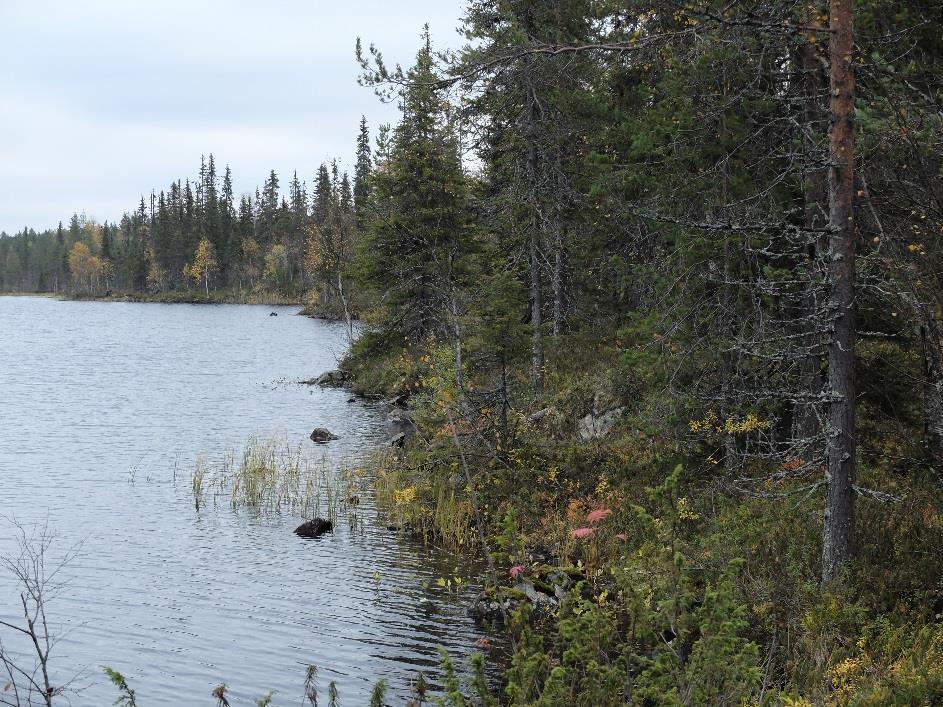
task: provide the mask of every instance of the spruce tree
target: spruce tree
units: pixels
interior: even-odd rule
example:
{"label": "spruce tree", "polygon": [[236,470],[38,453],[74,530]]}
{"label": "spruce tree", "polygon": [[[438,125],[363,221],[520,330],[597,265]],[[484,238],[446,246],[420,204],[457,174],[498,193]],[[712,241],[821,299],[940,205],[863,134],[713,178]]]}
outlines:
{"label": "spruce tree", "polygon": [[353,198],[354,208],[357,218],[358,229],[363,231],[367,218],[367,210],[371,192],[370,179],[373,165],[371,153],[369,128],[366,119],[362,117],[360,123],[360,129],[357,137],[354,176]]}
{"label": "spruce tree", "polygon": [[236,225],[236,213],[234,203],[234,198],[231,169],[226,164],[219,203],[221,230],[220,246],[218,252],[223,280],[228,282],[233,259],[238,251],[238,241]]}
{"label": "spruce tree", "polygon": [[430,335],[452,336],[455,287],[462,277],[465,258],[471,246],[467,209],[468,189],[460,158],[457,138],[448,118],[448,106],[440,91],[427,27],[415,64],[407,73],[407,80],[401,95],[402,118],[393,132],[387,163],[372,176],[376,200],[384,205],[384,211],[370,225],[359,247],[359,270],[361,281],[380,295],[386,334],[415,343]]}

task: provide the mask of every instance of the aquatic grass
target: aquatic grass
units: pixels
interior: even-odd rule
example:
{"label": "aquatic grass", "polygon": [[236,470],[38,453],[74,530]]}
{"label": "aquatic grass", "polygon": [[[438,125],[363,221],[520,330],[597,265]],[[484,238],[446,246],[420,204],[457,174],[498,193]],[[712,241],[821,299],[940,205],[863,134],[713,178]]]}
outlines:
{"label": "aquatic grass", "polygon": [[370,707],[384,707],[385,703],[388,685],[386,679],[381,679],[374,685],[370,699]]}
{"label": "aquatic grass", "polygon": [[197,459],[192,478],[192,493],[196,510],[200,510],[203,492],[203,485],[205,474],[205,460],[201,457]]}
{"label": "aquatic grass", "polygon": [[230,452],[215,466],[210,469],[202,458],[198,459],[193,476],[192,493],[197,509],[203,504],[204,489],[209,489],[214,502],[226,498],[232,508],[250,508],[265,513],[291,512],[306,517],[319,516],[335,522],[339,511],[346,508],[348,499],[355,495],[349,472],[333,470],[324,458],[318,459],[309,458],[301,445],[293,447],[279,437],[262,438],[254,436],[248,439],[241,453]]}

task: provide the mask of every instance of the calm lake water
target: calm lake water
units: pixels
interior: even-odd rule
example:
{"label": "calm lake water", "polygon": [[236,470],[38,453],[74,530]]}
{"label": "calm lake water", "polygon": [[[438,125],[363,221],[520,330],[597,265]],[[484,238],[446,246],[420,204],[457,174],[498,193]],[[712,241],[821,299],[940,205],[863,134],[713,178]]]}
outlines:
{"label": "calm lake water", "polygon": [[[298,316],[297,308],[65,302],[42,298],[0,297],[0,555],[16,552],[15,533],[8,519],[27,525],[46,521],[57,534],[54,556],[79,543],[79,554],[61,575],[65,587],[47,609],[61,638],[51,662],[59,682],[79,672],[71,705],[109,706],[116,694],[99,669],[110,665],[125,674],[143,706],[212,704],[211,689],[223,682],[229,687],[233,705],[247,704],[276,689],[275,705],[301,705],[306,665],[318,665],[322,701],[330,680],[337,680],[343,705],[363,705],[375,680],[389,679],[392,704],[401,704],[418,669],[432,676],[440,644],[457,657],[469,654],[480,634],[465,614],[463,600],[473,585],[456,595],[434,585],[438,577],[470,574],[456,558],[403,541],[374,518],[368,498],[360,508],[366,522],[353,532],[342,519],[335,534],[309,542],[291,534],[300,517],[230,509],[227,499],[195,511],[189,483],[197,456],[215,459],[242,447],[251,435],[276,435],[337,467],[355,465],[357,458],[386,437],[383,408],[348,402],[348,393],[297,384],[335,365],[345,346],[344,328]],[[0,571],[0,618],[15,617],[17,596],[9,576]],[[308,441],[310,430],[323,425],[341,438],[321,448]]]}

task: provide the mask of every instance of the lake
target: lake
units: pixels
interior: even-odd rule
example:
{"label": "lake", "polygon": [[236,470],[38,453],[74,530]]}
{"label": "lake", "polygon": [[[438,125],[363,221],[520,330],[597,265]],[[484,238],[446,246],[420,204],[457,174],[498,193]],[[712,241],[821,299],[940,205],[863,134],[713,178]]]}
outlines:
{"label": "lake", "polygon": [[[364,521],[355,529],[340,521],[334,534],[309,542],[291,534],[299,516],[231,508],[227,498],[195,510],[190,483],[197,457],[213,460],[241,450],[250,436],[275,436],[338,469],[351,466],[386,438],[384,407],[349,401],[349,392],[298,384],[336,365],[346,346],[344,327],[301,317],[293,307],[75,302],[35,297],[0,297],[0,555],[16,552],[14,521],[26,526],[46,522],[57,533],[50,560],[78,545],[78,554],[62,573],[63,591],[46,607],[60,640],[50,663],[59,683],[78,673],[71,705],[108,706],[117,695],[99,668],[108,665],[124,673],[142,705],[212,704],[211,689],[225,682],[233,705],[248,704],[275,689],[274,705],[301,705],[306,666],[317,664],[322,703],[330,680],[336,680],[343,705],[365,704],[373,684],[382,677],[390,682],[392,703],[402,703],[418,670],[434,677],[439,645],[458,657],[468,655],[481,635],[463,609],[474,583],[455,593],[436,586],[436,578],[472,574],[458,558],[401,539],[376,518],[368,495],[359,510]],[[18,598],[9,574],[0,572],[0,619],[15,618]],[[341,439],[319,447],[307,439],[313,427],[327,427]]]}

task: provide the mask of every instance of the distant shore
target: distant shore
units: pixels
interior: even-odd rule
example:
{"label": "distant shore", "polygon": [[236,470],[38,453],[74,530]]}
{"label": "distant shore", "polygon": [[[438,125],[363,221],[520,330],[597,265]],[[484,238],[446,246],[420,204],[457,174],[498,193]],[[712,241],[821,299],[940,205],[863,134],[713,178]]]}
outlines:
{"label": "distant shore", "polygon": [[287,296],[276,293],[226,290],[211,291],[208,296],[204,291],[194,290],[172,290],[158,292],[110,291],[103,293],[66,293],[44,292],[0,292],[0,296],[35,296],[55,298],[64,300],[91,301],[141,302],[189,304],[245,304],[303,306],[302,298],[295,296]]}
{"label": "distant shore", "polygon": [[115,291],[100,293],[12,292],[0,291],[0,296],[21,297],[43,297],[63,300],[82,301],[156,303],[175,304],[243,304],[277,306],[298,306],[303,308],[298,314],[328,321],[343,321],[343,314],[324,307],[301,296],[288,296],[277,293],[252,291],[224,290],[211,291],[207,297],[206,291],[194,290],[172,290],[159,292]]}
{"label": "distant shore", "polygon": [[169,290],[157,292],[114,291],[109,293],[90,294],[78,293],[62,295],[62,299],[81,300],[140,302],[189,304],[247,304],[270,305],[304,305],[299,296],[286,296],[278,293],[231,290],[211,290],[208,295],[204,290]]}

